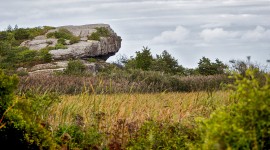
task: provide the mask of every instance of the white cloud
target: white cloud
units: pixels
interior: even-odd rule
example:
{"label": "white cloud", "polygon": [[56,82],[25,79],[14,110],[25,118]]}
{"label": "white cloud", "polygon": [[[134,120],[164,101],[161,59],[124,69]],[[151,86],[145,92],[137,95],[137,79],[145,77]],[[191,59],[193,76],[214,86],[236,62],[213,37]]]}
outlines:
{"label": "white cloud", "polygon": [[155,37],[154,37],[152,41],[155,43],[180,43],[185,40],[188,36],[190,32],[189,30],[181,26],[177,26],[175,30],[173,31],[165,31],[163,32],[159,35]]}
{"label": "white cloud", "polygon": [[235,38],[239,36],[239,33],[234,31],[227,31],[222,28],[215,28],[213,29],[205,29],[200,33],[200,37],[203,38],[204,41],[213,41],[220,40],[231,39]]}
{"label": "white cloud", "polygon": [[250,30],[246,32],[246,33],[242,35],[242,39],[249,41],[255,41],[270,40],[270,29],[267,29],[261,26],[257,26],[254,30]]}

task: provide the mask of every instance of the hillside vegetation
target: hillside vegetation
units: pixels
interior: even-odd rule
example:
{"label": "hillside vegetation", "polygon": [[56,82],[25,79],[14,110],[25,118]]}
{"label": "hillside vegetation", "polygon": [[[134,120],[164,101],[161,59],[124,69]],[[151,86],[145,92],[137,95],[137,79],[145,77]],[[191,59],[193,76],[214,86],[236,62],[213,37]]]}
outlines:
{"label": "hillside vegetation", "polygon": [[[0,146],[12,149],[92,149],[96,150],[103,149],[117,150],[128,149],[132,150],[139,149],[202,149],[206,150],[247,149],[261,150],[270,148],[270,77],[268,73],[261,70],[250,62],[240,61],[232,61],[231,67],[217,59],[213,62],[205,56],[199,60],[197,68],[192,69],[184,68],[173,56],[164,50],[160,55],[152,56],[150,49],[146,46],[132,58],[121,57],[117,62],[110,64],[94,58],[89,58],[87,61],[98,66],[97,72],[90,72],[81,60],[69,60],[67,67],[63,72],[57,72],[50,74],[30,74],[25,70],[17,69],[21,67],[27,67],[46,62],[53,62],[49,54],[50,49],[35,51],[19,46],[21,42],[47,32],[51,27],[30,28],[26,29],[9,27],[6,31],[0,31]],[[68,31],[58,31],[64,33],[52,32],[49,36],[57,37],[61,35],[70,40],[77,37],[72,37]],[[101,28],[89,40],[96,39],[101,36],[106,36],[107,32]]]}

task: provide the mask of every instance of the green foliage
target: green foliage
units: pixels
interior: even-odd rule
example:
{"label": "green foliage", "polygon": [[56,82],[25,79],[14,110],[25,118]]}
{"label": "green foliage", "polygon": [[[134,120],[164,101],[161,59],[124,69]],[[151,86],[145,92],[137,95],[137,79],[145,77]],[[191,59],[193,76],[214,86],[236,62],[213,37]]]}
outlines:
{"label": "green foliage", "polygon": [[73,60],[69,61],[68,65],[64,72],[64,74],[75,75],[80,75],[84,74],[85,70],[86,70],[86,66],[79,60]]}
{"label": "green foliage", "polygon": [[66,40],[63,38],[59,38],[57,42],[59,44],[66,45]]}
{"label": "green foliage", "polygon": [[40,50],[39,52],[40,60],[42,60],[42,62],[48,63],[52,61],[52,56],[49,52],[49,50]]}
{"label": "green foliage", "polygon": [[80,37],[72,36],[70,39],[70,44],[78,43],[80,41]]}
{"label": "green foliage", "polygon": [[67,46],[66,46],[62,44],[59,44],[59,43],[55,45],[55,49],[67,49]]}
{"label": "green foliage", "polygon": [[163,51],[161,55],[157,55],[157,57],[154,61],[152,65],[151,70],[161,71],[169,74],[184,74],[184,67],[180,66],[175,58],[170,55],[172,54],[169,54],[166,50],[164,51]]}
{"label": "green foliage", "polygon": [[89,57],[88,62],[93,63],[93,62],[97,62],[97,59],[93,58],[90,58]]}
{"label": "green foliage", "polygon": [[[44,50],[37,51],[33,50],[29,50],[28,48],[24,47],[20,47],[16,48],[12,48],[8,50],[0,51],[2,55],[1,56],[2,59],[0,59],[0,68],[5,69],[15,69],[19,67],[26,66],[31,66],[39,63],[43,63],[50,62],[52,58],[51,54],[49,54],[49,51],[44,49]],[[5,45],[3,46],[7,46],[9,45]]]}
{"label": "green foliage", "polygon": [[127,68],[140,69],[144,70],[148,70],[150,69],[154,59],[153,58],[151,54],[150,49],[147,47],[143,47],[142,52],[138,51],[136,53],[136,57],[133,59],[128,60],[125,65]]}
{"label": "green foliage", "polygon": [[200,60],[198,64],[198,72],[202,75],[211,75],[220,74],[224,74],[224,69],[228,68],[227,67],[227,66],[217,59],[215,63],[212,63],[209,58],[204,57],[201,59]]}
{"label": "green foliage", "polygon": [[192,140],[197,139],[197,135],[195,134],[193,130],[188,127],[177,124],[165,123],[167,122],[158,123],[154,121],[146,121],[148,122],[144,123],[138,132],[136,137],[131,139],[127,147],[127,149],[133,150],[156,149],[166,149],[185,150],[189,148],[187,146]]}
{"label": "green foliage", "polygon": [[46,36],[48,37],[46,38],[57,38],[58,40],[58,44],[66,45],[66,40],[70,40],[70,44],[78,43],[80,40],[80,38],[75,36],[68,30],[64,28],[61,28],[57,31],[48,33]]}
{"label": "green foliage", "polygon": [[35,37],[40,35],[44,35],[47,31],[53,28],[53,27],[46,26],[42,27],[28,28],[18,28],[18,26],[15,26],[15,27],[13,30],[11,26],[6,30],[8,31],[1,31],[0,34],[0,39],[1,41],[5,41],[9,42],[13,46],[19,46],[22,41],[32,39]]}
{"label": "green foliage", "polygon": [[88,35],[88,40],[93,40],[100,41],[100,35],[96,32],[92,33],[89,37]]}
{"label": "green foliage", "polygon": [[14,30],[14,38],[17,40],[26,40],[30,38],[30,33],[28,29],[19,28],[21,29]]}
{"label": "green foliage", "polygon": [[107,28],[103,27],[99,27],[94,29],[98,30],[97,31],[93,33],[89,36],[88,35],[88,40],[93,40],[100,41],[100,37],[106,37],[110,36],[110,32]]}
{"label": "green foliage", "polygon": [[268,74],[266,77],[266,81],[264,85],[260,85],[260,83],[255,75],[256,71],[247,70],[245,77],[238,75],[235,76],[236,79],[235,84],[231,86],[234,90],[233,97],[235,100],[235,104],[226,108],[214,112],[208,120],[204,121],[202,128],[203,149],[268,149],[270,148],[270,83],[270,78]]}
{"label": "green foliage", "polygon": [[[11,149],[15,149],[19,147],[22,149],[27,149],[50,148],[57,147],[52,140],[50,134],[47,130],[43,128],[33,120],[29,118],[29,111],[23,111],[27,108],[31,108],[31,105],[28,105],[28,107],[22,107],[24,106],[19,104],[15,105],[14,96],[13,94],[17,86],[18,80],[16,76],[7,76],[0,70],[0,109],[1,119],[0,124],[1,122],[0,135],[0,145],[7,148],[7,147]],[[17,108],[21,106],[24,110]],[[32,111],[31,109],[28,110]]]}
{"label": "green foliage", "polygon": [[0,68],[0,117],[2,117],[3,116],[5,111],[12,105],[14,96],[14,91],[17,87],[18,82],[18,78],[17,77],[13,75],[14,76],[9,76],[5,75],[3,71]]}
{"label": "green foliage", "polygon": [[61,38],[65,39],[69,39],[73,36],[71,32],[68,30],[64,28],[60,28],[57,32],[54,33],[55,38],[60,39]]}
{"label": "green foliage", "polygon": [[103,135],[96,129],[91,127],[89,128],[84,128],[78,125],[74,124],[68,126],[66,125],[59,126],[54,136],[58,141],[59,144],[68,146],[69,148],[74,149],[72,148],[91,149],[96,148],[100,146],[102,144],[103,140]]}

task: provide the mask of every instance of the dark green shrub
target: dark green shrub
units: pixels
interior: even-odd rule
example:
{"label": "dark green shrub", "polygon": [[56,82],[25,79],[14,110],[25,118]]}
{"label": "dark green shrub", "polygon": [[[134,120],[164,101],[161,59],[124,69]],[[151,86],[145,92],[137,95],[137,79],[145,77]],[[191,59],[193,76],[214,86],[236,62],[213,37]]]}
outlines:
{"label": "dark green shrub", "polygon": [[[57,148],[51,137],[50,132],[41,126],[29,116],[32,116],[32,109],[26,109],[28,108],[32,108],[31,105],[28,105],[20,101],[16,106],[13,93],[17,86],[18,80],[16,76],[10,76],[12,77],[7,76],[0,70],[0,113],[1,117],[0,126],[0,145],[5,148],[14,149],[20,148],[21,149],[42,149]],[[20,107],[24,109],[20,109]]]}
{"label": "dark green shrub", "polygon": [[52,56],[49,52],[49,50],[40,50],[39,52],[40,58],[43,62],[48,63],[52,61]]}
{"label": "dark green shrub", "polygon": [[0,116],[2,117],[7,110],[13,103],[14,96],[14,92],[17,87],[18,82],[18,78],[15,76],[9,76],[5,75],[3,71],[0,68]]}
{"label": "dark green shrub", "polygon": [[184,72],[184,67],[178,64],[177,60],[170,54],[165,50],[164,50],[161,55],[157,55],[157,57],[153,62],[150,69],[156,71],[160,71],[169,74],[182,74],[183,76]]}
{"label": "dark green shrub", "polygon": [[57,33],[56,31],[55,33],[55,37],[59,39],[61,38],[66,39],[70,39],[72,37],[72,33],[68,30],[64,28],[60,28]]}
{"label": "dark green shrub", "polygon": [[80,37],[72,36],[70,39],[70,44],[78,43],[80,41]]}
{"label": "dark green shrub", "polygon": [[38,51],[30,50],[25,50],[23,51],[18,53],[17,56],[18,54],[17,58],[19,62],[30,62],[36,60],[37,58],[36,56],[38,55]]}
{"label": "dark green shrub", "polygon": [[14,36],[16,40],[26,40],[30,38],[30,34],[28,29],[19,28],[21,29],[14,30]]}
{"label": "dark green shrub", "polygon": [[269,149],[270,147],[270,91],[270,78],[267,74],[265,85],[261,85],[255,75],[256,71],[247,70],[246,74],[244,77],[240,75],[235,76],[236,80],[234,85],[231,86],[234,90],[233,97],[236,103],[226,108],[217,111],[212,114],[210,118],[203,123],[202,128],[203,149]]}
{"label": "dark green shrub", "polygon": [[92,33],[89,37],[88,35],[88,40],[93,40],[100,41],[100,35],[96,32]]}
{"label": "dark green shrub", "polygon": [[66,40],[63,38],[59,38],[57,42],[59,44],[66,45]]}
{"label": "dark green shrub", "polygon": [[181,126],[180,124],[175,124],[163,122],[159,123],[154,121],[149,121],[145,123],[144,123],[140,129],[135,137],[131,139],[127,146],[127,149],[136,149],[140,150],[149,149],[172,149],[177,150],[184,149],[188,149],[188,144],[195,140],[198,136],[194,131],[193,129],[185,126]]}
{"label": "dark green shrub", "polygon": [[66,46],[62,44],[58,44],[60,43],[56,44],[57,45],[53,48],[56,49],[67,49],[67,46]]}
{"label": "dark green shrub", "polygon": [[[91,127],[89,128],[85,128],[85,129],[80,126],[74,124],[68,126],[66,125],[60,126],[55,134],[55,137],[58,141],[60,145],[66,145],[70,148],[72,149],[75,148],[87,149],[91,149],[95,148],[100,147],[103,142],[103,136],[105,136],[96,129]],[[64,137],[65,136],[70,137],[70,139],[69,140],[65,140]]]}
{"label": "dark green shrub", "polygon": [[55,33],[56,32],[49,32],[51,33],[47,33],[46,37],[49,38],[53,38]]}
{"label": "dark green shrub", "polygon": [[64,70],[64,74],[70,74],[77,75],[81,75],[85,72],[86,68],[86,66],[79,60],[72,60],[70,61],[69,61],[68,65],[65,71]]}
{"label": "dark green shrub", "polygon": [[218,59],[217,58],[215,63],[213,63],[209,60],[211,59],[209,59],[205,57],[201,58],[198,64],[198,72],[202,75],[209,75],[222,74],[226,73],[223,71],[227,68],[228,68],[225,64]]}

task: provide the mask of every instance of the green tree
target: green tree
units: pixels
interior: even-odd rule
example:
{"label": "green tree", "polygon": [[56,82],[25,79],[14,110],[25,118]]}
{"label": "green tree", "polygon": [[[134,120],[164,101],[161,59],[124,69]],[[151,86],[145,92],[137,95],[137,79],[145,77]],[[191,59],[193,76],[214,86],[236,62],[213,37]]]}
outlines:
{"label": "green tree", "polygon": [[130,59],[125,62],[124,61],[126,68],[140,69],[145,70],[149,70],[152,64],[154,59],[153,58],[149,48],[147,47],[143,47],[142,51],[141,52],[139,51],[136,52],[136,57]]}
{"label": "green tree", "polygon": [[184,72],[184,67],[182,67],[182,66],[178,64],[177,60],[173,57],[165,50],[164,50],[161,55],[157,55],[157,57],[153,63],[152,65],[152,69],[158,71],[162,71],[166,73],[175,74],[180,73],[178,74],[183,74]]}
{"label": "green tree", "polygon": [[8,32],[12,32],[13,30],[12,26],[10,25],[9,24],[6,31]]}
{"label": "green tree", "polygon": [[214,60],[217,62],[213,63],[211,62],[209,58],[204,57],[201,59],[200,60],[198,64],[198,70],[201,75],[208,75],[223,74],[225,69],[228,67],[218,59]]}

